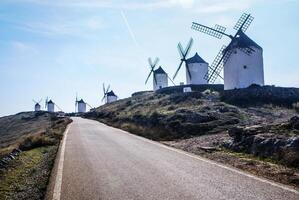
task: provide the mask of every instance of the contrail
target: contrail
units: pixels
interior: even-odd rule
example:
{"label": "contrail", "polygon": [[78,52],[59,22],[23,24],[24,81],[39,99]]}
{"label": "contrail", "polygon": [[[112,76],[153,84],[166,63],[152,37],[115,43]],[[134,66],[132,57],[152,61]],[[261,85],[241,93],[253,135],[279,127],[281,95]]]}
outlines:
{"label": "contrail", "polygon": [[140,48],[140,47],[139,43],[138,43],[135,35],[130,25],[124,12],[122,11],[124,10],[119,11],[121,12],[121,15],[129,32],[131,37],[133,41],[136,46],[136,47]]}

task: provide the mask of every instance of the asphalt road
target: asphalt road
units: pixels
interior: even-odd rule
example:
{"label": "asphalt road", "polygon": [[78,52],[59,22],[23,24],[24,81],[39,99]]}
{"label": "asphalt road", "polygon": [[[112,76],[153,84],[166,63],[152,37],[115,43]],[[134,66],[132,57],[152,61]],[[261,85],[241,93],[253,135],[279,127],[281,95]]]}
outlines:
{"label": "asphalt road", "polygon": [[65,143],[65,150],[62,175],[61,190],[55,191],[60,193],[60,199],[66,200],[103,199],[116,200],[137,199],[144,200],[153,199],[158,200],[175,199],[180,200],[185,199],[189,200],[196,199],[218,200],[223,199],[250,200],[257,199],[280,200],[284,199],[289,200],[299,200],[299,193],[287,187],[257,178],[202,158],[198,158],[191,155],[127,133],[121,130],[110,127],[92,120],[78,118],[74,118],[69,130]]}

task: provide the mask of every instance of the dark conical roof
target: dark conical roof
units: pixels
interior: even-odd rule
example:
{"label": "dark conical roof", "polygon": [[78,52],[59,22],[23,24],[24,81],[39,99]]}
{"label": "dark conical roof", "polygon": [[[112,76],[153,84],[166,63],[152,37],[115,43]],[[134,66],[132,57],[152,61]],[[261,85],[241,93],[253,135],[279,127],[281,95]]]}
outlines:
{"label": "dark conical roof", "polygon": [[166,73],[161,66],[157,69],[153,71],[155,72],[153,73],[158,74],[166,74]]}
{"label": "dark conical roof", "polygon": [[116,96],[114,92],[113,91],[112,89],[111,91],[107,93],[107,96]]}
{"label": "dark conical roof", "polygon": [[85,103],[82,98],[79,102],[78,100],[78,103]]}
{"label": "dark conical roof", "polygon": [[226,51],[236,48],[243,48],[250,47],[254,47],[258,49],[262,50],[262,47],[261,47],[251,39],[241,30],[238,33],[238,37],[237,37],[231,41],[231,42],[226,49]]}
{"label": "dark conical roof", "polygon": [[208,63],[198,55],[198,54],[197,52],[194,56],[186,60],[187,64],[196,63]]}
{"label": "dark conical roof", "polygon": [[38,103],[36,103],[35,106],[40,106],[40,104]]}
{"label": "dark conical roof", "polygon": [[54,104],[55,103],[51,100],[50,100],[46,103],[50,104]]}

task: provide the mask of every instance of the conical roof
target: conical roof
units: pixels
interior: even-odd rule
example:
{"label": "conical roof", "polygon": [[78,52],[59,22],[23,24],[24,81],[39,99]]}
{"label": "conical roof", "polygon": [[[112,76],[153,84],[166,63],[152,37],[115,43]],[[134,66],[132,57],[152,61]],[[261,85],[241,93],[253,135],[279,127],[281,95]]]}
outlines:
{"label": "conical roof", "polygon": [[196,53],[193,57],[192,57],[186,60],[187,64],[196,63],[208,63],[206,61],[199,56],[197,52]]}
{"label": "conical roof", "polygon": [[107,93],[107,96],[116,96],[114,92],[113,91],[112,89],[111,91]]}
{"label": "conical roof", "polygon": [[225,51],[227,51],[235,48],[239,48],[254,47],[258,49],[262,50],[262,47],[261,47],[251,39],[241,30],[238,33],[238,37],[237,37],[231,41],[231,42],[228,46]]}
{"label": "conical roof", "polygon": [[79,102],[78,100],[78,103],[85,103],[82,98]]}
{"label": "conical roof", "polygon": [[153,73],[158,74],[166,74],[166,73],[161,66],[157,69],[153,71],[155,72]]}
{"label": "conical roof", "polygon": [[54,104],[55,103],[51,100],[50,100],[46,103],[50,104]]}

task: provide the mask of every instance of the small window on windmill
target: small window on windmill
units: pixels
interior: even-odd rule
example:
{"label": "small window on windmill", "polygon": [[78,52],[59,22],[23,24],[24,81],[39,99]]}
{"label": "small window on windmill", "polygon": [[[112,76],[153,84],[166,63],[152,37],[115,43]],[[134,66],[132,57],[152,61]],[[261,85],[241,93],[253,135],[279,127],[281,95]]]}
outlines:
{"label": "small window on windmill", "polygon": [[184,87],[183,90],[184,93],[191,92],[192,92],[192,91],[191,87]]}
{"label": "small window on windmill", "polygon": [[247,66],[245,65],[242,67],[245,69],[247,69]]}
{"label": "small window on windmill", "polygon": [[184,82],[180,82],[180,85],[184,85]]}

